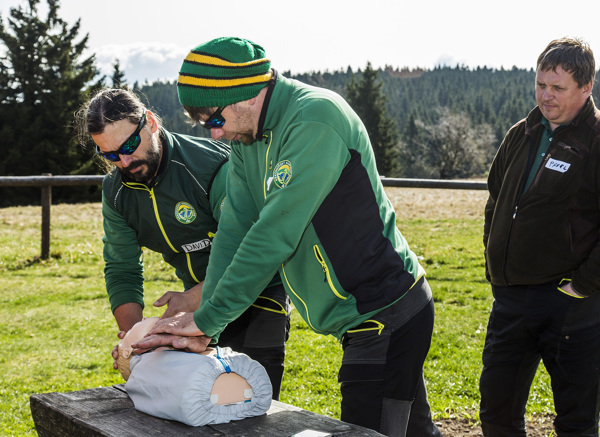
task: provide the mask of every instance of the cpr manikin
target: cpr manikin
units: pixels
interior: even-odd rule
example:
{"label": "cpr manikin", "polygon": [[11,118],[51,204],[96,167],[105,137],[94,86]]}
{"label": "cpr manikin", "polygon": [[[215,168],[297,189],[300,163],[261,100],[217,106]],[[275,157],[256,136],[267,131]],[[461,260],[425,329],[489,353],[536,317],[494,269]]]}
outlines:
{"label": "cpr manikin", "polygon": [[222,423],[263,414],[269,409],[271,403],[272,389],[266,370],[260,364],[244,354],[234,352],[229,348],[209,348],[201,354],[184,352],[163,347],[141,355],[134,355],[131,345],[144,337],[159,319],[158,317],[145,318],[132,327],[119,344],[119,356],[117,362],[119,371],[126,381],[125,387],[134,404],[136,409],[155,416],[178,421],[194,426]]}

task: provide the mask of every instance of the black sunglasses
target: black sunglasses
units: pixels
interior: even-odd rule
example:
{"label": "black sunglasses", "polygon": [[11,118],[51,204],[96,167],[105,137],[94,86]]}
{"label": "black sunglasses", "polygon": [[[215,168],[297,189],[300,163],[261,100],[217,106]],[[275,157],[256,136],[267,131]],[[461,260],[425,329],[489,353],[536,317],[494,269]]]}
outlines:
{"label": "black sunglasses", "polygon": [[104,158],[108,159],[109,161],[116,162],[120,161],[120,155],[130,155],[134,153],[139,146],[141,142],[141,138],[140,133],[145,124],[146,120],[146,112],[145,109],[138,126],[129,138],[115,151],[106,152],[102,152],[96,144],[96,153]]}
{"label": "black sunglasses", "polygon": [[199,123],[204,127],[209,130],[213,128],[221,128],[225,124],[225,120],[221,114],[221,112],[225,109],[226,105],[218,108],[206,121],[200,121]]}

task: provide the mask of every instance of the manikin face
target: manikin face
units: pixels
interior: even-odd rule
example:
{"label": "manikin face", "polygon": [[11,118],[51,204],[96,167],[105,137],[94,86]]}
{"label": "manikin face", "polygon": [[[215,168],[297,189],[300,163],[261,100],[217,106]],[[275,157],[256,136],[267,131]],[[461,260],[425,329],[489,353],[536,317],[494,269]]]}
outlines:
{"label": "manikin face", "polygon": [[[156,133],[158,130],[158,126],[152,113],[147,111],[146,116],[147,122],[140,132],[141,143],[132,155],[119,155],[121,161],[113,162],[120,172],[137,182],[146,183],[150,182],[157,173],[161,157],[161,152]],[[94,141],[102,152],[116,151],[135,131],[137,126],[126,119],[124,119],[107,125],[102,133],[90,135]]]}
{"label": "manikin face", "polygon": [[159,317],[151,317],[149,318],[145,318],[141,321],[137,323],[130,329],[119,343],[118,348],[119,355],[117,362],[118,369],[125,380],[128,380],[130,373],[130,368],[129,363],[133,350],[131,345],[142,339],[152,328],[159,319]]}
{"label": "manikin face", "polygon": [[536,101],[543,115],[550,123],[552,130],[556,129],[556,127],[570,123],[577,115],[584,105],[592,90],[592,83],[580,87],[573,78],[571,73],[564,71],[561,66],[558,66],[555,72],[551,69],[547,71],[542,71],[538,68],[536,75]]}

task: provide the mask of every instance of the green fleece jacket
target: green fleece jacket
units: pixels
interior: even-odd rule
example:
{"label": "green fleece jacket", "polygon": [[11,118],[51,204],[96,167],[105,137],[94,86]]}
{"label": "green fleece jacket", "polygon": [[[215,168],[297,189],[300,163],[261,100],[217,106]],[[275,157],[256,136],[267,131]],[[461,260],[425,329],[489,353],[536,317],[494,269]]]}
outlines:
{"label": "green fleece jacket", "polygon": [[162,129],[163,154],[158,174],[149,185],[125,180],[116,168],[103,179],[103,198],[105,279],[112,311],[123,303],[135,302],[143,306],[143,280],[142,247],[161,253],[165,261],[176,269],[176,273],[187,289],[204,279],[211,247],[225,196],[225,186],[228,167],[229,147],[222,143],[211,140],[170,133]]}
{"label": "green fleece jacket", "polygon": [[249,145],[233,142],[227,185],[227,198],[214,242],[200,307],[193,317],[200,330],[214,338],[253,302],[272,276],[279,271],[285,289],[299,313],[314,331],[340,338],[344,333],[405,296],[423,273],[416,257],[397,228],[393,206],[386,196],[377,171],[370,141],[364,125],[346,102],[335,93],[280,76],[263,104],[259,130],[262,139]]}
{"label": "green fleece jacket", "polygon": [[491,167],[488,180],[489,198],[485,209],[484,242],[486,253],[486,274],[491,283],[498,286],[543,284],[556,280],[569,279],[577,292],[588,296],[600,291],[600,114],[591,97],[578,116],[569,124],[554,134],[547,152],[528,189],[523,192],[524,183],[529,173],[528,165],[537,149],[543,129],[541,111],[537,107],[524,119],[511,128],[500,147]]}

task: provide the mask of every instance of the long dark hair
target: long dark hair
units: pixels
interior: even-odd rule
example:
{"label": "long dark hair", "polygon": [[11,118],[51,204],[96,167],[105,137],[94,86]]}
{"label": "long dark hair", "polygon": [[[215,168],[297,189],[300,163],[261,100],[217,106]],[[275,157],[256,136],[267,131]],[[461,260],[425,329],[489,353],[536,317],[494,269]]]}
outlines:
{"label": "long dark hair", "polygon": [[[87,102],[80,108],[76,115],[76,128],[79,142],[84,149],[96,148],[91,140],[90,135],[103,133],[107,125],[122,120],[126,119],[135,125],[139,124],[143,114],[147,110],[145,106],[137,95],[128,89],[112,88],[107,88],[99,91]],[[101,162],[97,163],[106,170],[108,170],[113,167],[112,163],[104,159],[100,158]],[[152,112],[159,126],[163,124],[159,116]]]}

